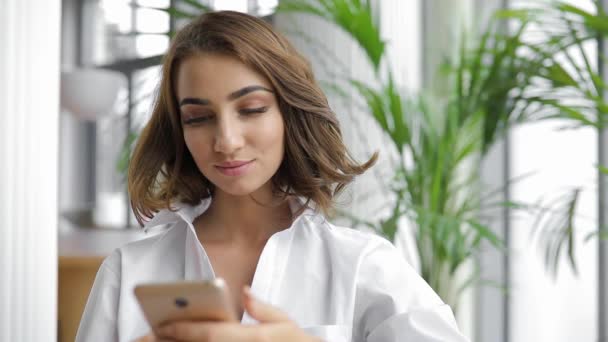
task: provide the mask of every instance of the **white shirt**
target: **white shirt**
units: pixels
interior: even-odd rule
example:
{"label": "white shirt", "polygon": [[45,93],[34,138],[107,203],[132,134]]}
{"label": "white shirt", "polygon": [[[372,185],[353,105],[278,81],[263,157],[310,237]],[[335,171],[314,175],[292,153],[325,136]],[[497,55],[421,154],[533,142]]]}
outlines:
{"label": "white shirt", "polygon": [[[295,219],[290,228],[277,232],[269,238],[260,256],[251,287],[253,294],[259,299],[283,310],[291,319],[308,333],[332,342],[358,341],[377,342],[393,342],[468,341],[459,331],[451,310],[412,268],[390,242],[373,234],[336,226],[326,221],[322,215],[308,209]],[[177,212],[162,210],[146,225],[146,229],[160,225],[171,224],[170,228],[160,234],[128,244],[114,251],[101,265],[92,288],[75,341],[131,341],[151,331],[132,292],[137,284],[190,280],[209,280],[215,277],[212,266],[192,224],[193,220],[207,209],[210,203],[208,199],[195,206],[182,205]],[[245,324],[256,324],[255,320],[245,312],[241,321]]]}

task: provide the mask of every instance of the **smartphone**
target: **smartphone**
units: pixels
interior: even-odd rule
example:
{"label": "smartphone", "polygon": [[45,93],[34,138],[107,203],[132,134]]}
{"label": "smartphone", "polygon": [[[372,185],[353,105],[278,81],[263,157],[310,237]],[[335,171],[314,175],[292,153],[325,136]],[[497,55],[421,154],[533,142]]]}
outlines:
{"label": "smartphone", "polygon": [[222,321],[238,321],[236,313],[229,294],[229,290],[223,279],[217,278],[211,281],[197,282],[184,282],[149,284],[142,284],[135,287],[134,292],[146,319],[150,325],[154,329],[163,324],[174,321],[186,320],[193,321],[201,320]]}

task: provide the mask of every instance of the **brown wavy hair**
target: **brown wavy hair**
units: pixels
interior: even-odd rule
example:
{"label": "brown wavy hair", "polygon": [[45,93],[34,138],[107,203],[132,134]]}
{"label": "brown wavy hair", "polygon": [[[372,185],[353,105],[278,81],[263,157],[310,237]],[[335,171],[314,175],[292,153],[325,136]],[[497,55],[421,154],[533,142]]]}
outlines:
{"label": "brown wavy hair", "polygon": [[204,13],[188,24],[176,34],[163,61],[161,81],[156,96],[151,118],[143,130],[135,146],[128,170],[128,188],[132,207],[138,222],[142,224],[163,208],[174,210],[171,206],[173,202],[178,201],[194,205],[213,194],[213,186],[199,170],[185,144],[175,90],[175,78],[181,61],[190,56],[202,53],[216,53],[234,57],[266,77],[274,89],[285,126],[285,155],[277,172],[272,179],[273,191],[282,193],[285,197],[291,195],[304,197],[308,202],[312,201],[323,213],[330,214],[335,204],[333,199],[356,176],[363,173],[377,161],[377,152],[365,163],[357,163],[345,147],[336,114],[330,109],[327,99],[316,82],[309,64],[282,35],[277,32],[265,21],[249,15],[231,11]]}

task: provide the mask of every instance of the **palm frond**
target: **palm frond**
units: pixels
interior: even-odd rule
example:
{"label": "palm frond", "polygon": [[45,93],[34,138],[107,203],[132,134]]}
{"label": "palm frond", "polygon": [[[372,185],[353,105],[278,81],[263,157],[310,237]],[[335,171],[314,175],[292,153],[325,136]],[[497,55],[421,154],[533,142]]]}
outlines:
{"label": "palm frond", "polygon": [[380,67],[380,63],[385,51],[385,43],[381,38],[378,19],[372,12],[370,1],[366,0],[296,0],[282,0],[277,8],[277,12],[283,12],[287,13],[292,12],[304,13],[321,18],[335,25],[352,36],[368,57],[375,71],[378,72]]}

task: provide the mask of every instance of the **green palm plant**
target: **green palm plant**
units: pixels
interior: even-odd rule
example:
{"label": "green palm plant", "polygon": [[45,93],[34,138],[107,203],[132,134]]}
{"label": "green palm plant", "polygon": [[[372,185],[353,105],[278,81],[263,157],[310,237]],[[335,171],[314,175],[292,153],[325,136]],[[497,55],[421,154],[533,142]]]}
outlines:
{"label": "green palm plant", "polygon": [[[554,50],[546,50],[526,41],[524,36],[537,17],[526,11],[500,11],[492,18],[480,37],[463,36],[458,54],[442,67],[442,76],[449,84],[447,98],[428,89],[410,98],[394,85],[391,69],[380,69],[385,55],[385,46],[380,36],[378,18],[373,15],[369,0],[283,0],[278,11],[303,13],[319,17],[330,22],[350,35],[365,52],[376,75],[376,87],[351,79],[346,81],[365,99],[365,106],[391,142],[398,155],[398,162],[389,186],[394,196],[389,216],[372,221],[344,213],[356,224],[368,226],[393,241],[399,228],[398,223],[403,216],[416,225],[415,238],[423,278],[452,306],[457,307],[460,291],[478,279],[476,270],[458,284],[456,275],[463,265],[475,261],[474,256],[484,240],[503,251],[502,242],[485,223],[484,216],[488,209],[503,205],[518,209],[537,210],[535,206],[519,203],[489,200],[494,191],[484,191],[479,179],[479,163],[494,143],[511,125],[529,120],[565,117],[587,124],[593,122],[576,101],[569,103],[560,100],[559,94],[568,93],[578,99],[591,99],[596,107],[604,104],[598,96],[589,97],[588,89],[573,94],[571,88],[578,88],[578,79],[572,76],[568,68],[554,56],[565,47],[556,45]],[[565,215],[566,219],[558,222],[568,239],[572,237],[571,223],[573,214],[572,203],[576,203],[574,196],[566,207],[552,208],[551,212]],[[552,252],[547,254],[557,260],[560,250],[548,239]],[[515,31],[506,32],[507,22],[516,20],[519,25]],[[570,37],[571,44],[578,44],[566,31],[563,38]],[[575,266],[573,250],[569,249],[571,263]],[[349,91],[338,91],[338,95],[343,96]],[[598,81],[592,79],[593,84],[600,85]],[[331,88],[341,88],[336,83]],[[603,24],[595,19],[594,24]]]}
{"label": "green palm plant", "polygon": [[[447,302],[456,308],[459,292],[475,278],[475,273],[461,284],[455,284],[455,275],[464,264],[471,260],[485,239],[498,248],[502,248],[502,242],[481,219],[479,213],[486,204],[482,205],[482,198],[474,194],[480,189],[478,168],[468,166],[477,163],[515,114],[514,104],[509,94],[514,87],[525,87],[527,81],[514,76],[517,68],[507,69],[502,66],[513,64],[514,50],[507,39],[489,40],[489,32],[471,58],[463,42],[457,62],[445,68],[458,89],[448,101],[438,101],[432,93],[412,98],[407,97],[395,85],[391,70],[379,70],[384,54],[384,44],[369,44],[365,41],[381,42],[378,19],[373,16],[369,2],[352,0],[320,1],[282,1],[278,11],[306,13],[318,16],[333,23],[351,35],[368,56],[380,87],[372,87],[356,80],[349,80],[349,84],[362,96],[369,111],[393,144],[398,160],[394,176],[389,185],[395,198],[391,205],[390,215],[377,221],[370,221],[349,215],[355,225],[367,225],[394,242],[399,220],[404,216],[416,225],[415,239],[419,256],[422,276]],[[508,83],[508,85],[488,91],[488,85]],[[490,66],[484,63],[488,56],[492,57]],[[360,32],[361,28],[369,28],[365,35]],[[492,107],[492,116],[484,115],[490,111],[487,107]]]}

